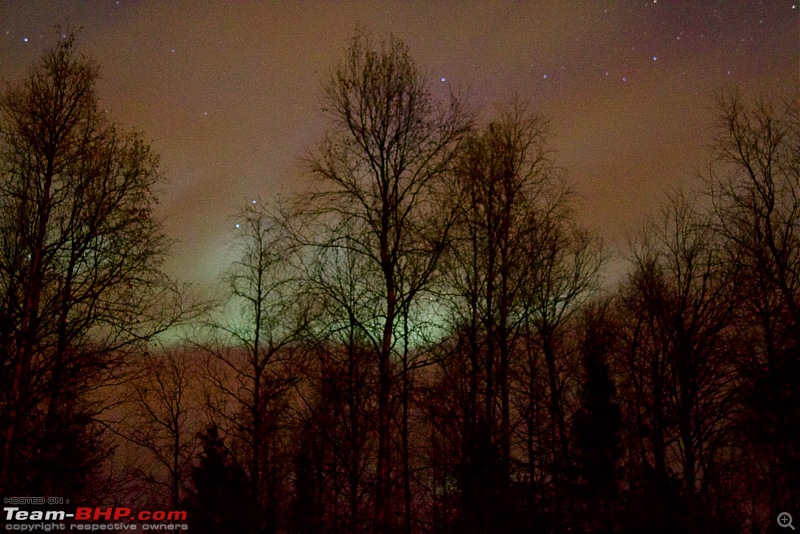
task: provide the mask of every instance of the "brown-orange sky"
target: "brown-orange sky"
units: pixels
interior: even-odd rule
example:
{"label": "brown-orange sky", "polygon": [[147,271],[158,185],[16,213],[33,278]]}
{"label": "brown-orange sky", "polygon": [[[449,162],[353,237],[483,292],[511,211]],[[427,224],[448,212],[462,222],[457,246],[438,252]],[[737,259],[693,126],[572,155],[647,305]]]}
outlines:
{"label": "brown-orange sky", "polygon": [[427,73],[435,96],[444,96],[450,88],[467,91],[472,105],[490,117],[493,104],[519,95],[552,121],[552,145],[581,197],[577,215],[610,245],[612,254],[625,247],[625,236],[639,226],[671,186],[699,186],[693,172],[705,164],[715,112],[713,92],[735,86],[746,96],[761,95],[776,100],[797,98],[800,93],[800,0],[706,1],[390,2],[348,2],[52,1],[0,1],[0,79],[18,83],[33,62],[56,41],[55,25],[79,29],[80,49],[102,65],[99,98],[118,123],[141,130],[162,158],[162,168],[168,180],[163,188],[161,208],[169,235],[177,240],[168,268],[188,282],[210,283],[226,264],[233,228],[230,215],[253,197],[268,198],[309,187],[298,160],[324,133],[320,82],[342,57],[357,24],[381,38],[391,32],[405,41],[420,68]]}

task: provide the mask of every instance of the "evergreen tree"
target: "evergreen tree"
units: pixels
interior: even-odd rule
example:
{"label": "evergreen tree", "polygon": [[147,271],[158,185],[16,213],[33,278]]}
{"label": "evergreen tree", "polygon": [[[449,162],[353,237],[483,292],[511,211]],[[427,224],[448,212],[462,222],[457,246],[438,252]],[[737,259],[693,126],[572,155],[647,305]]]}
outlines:
{"label": "evergreen tree", "polygon": [[587,320],[582,347],[584,377],[581,395],[581,407],[574,419],[574,455],[577,478],[575,490],[577,501],[584,514],[583,527],[587,532],[612,532],[612,519],[615,514],[618,501],[618,465],[622,455],[620,432],[621,424],[621,412],[616,400],[616,388],[610,373],[607,361],[614,335],[602,313]]}
{"label": "evergreen tree", "polygon": [[234,462],[219,433],[217,426],[212,424],[200,436],[202,451],[198,464],[192,469],[191,475],[194,486],[194,490],[188,501],[189,521],[193,532],[208,533],[233,532],[242,533],[247,532],[251,515],[248,504],[250,502],[247,481],[244,471]]}

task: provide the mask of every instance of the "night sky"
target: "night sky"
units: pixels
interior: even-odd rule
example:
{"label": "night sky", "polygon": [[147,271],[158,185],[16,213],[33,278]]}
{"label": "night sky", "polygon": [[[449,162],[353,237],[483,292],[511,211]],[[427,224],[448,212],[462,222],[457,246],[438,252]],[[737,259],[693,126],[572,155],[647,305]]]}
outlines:
{"label": "night sky", "polygon": [[469,93],[471,104],[489,118],[493,105],[519,95],[552,121],[552,146],[580,195],[579,218],[605,239],[614,251],[625,247],[625,235],[635,230],[671,186],[699,186],[694,173],[705,165],[715,111],[713,92],[736,85],[745,96],[762,95],[775,99],[796,99],[800,93],[800,0],[683,1],[419,2],[211,2],[62,1],[0,1],[0,78],[7,82],[19,82],[33,61],[55,43],[55,25],[79,29],[80,49],[102,64],[99,98],[118,123],[141,130],[160,154],[166,178],[161,208],[169,235],[177,240],[168,269],[185,280],[206,284],[225,266],[234,224],[230,214],[254,197],[265,198],[309,188],[299,161],[327,128],[321,111],[321,81],[342,57],[358,23],[379,39],[391,32],[405,41],[419,67],[427,74],[435,96],[445,96],[450,88]]}

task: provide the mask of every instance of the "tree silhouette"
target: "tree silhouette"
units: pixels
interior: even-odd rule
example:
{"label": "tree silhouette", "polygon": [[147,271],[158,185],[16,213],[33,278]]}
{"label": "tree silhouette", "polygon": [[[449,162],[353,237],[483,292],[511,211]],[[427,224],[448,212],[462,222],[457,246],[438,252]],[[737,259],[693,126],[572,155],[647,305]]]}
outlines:
{"label": "tree silhouette", "polygon": [[233,460],[220,435],[217,426],[212,424],[201,433],[200,440],[202,451],[197,465],[192,468],[191,476],[194,488],[187,501],[188,517],[192,531],[204,533],[234,532],[241,533],[248,532],[252,515],[249,508],[251,500],[248,491],[249,485],[244,472]]}
{"label": "tree silhouette", "polygon": [[374,365],[374,354],[369,336],[375,323],[374,310],[380,300],[374,289],[381,282],[370,269],[363,256],[343,247],[315,247],[311,258],[306,264],[304,290],[317,305],[310,326],[314,341],[309,351],[312,360],[304,371],[306,383],[302,395],[304,404],[302,446],[312,443],[317,445],[306,452],[320,482],[324,494],[319,501],[324,529],[362,532],[371,522],[370,496],[374,488],[374,462],[377,412],[376,408],[377,370]]}
{"label": "tree silhouette", "polygon": [[738,288],[741,306],[737,328],[740,355],[737,368],[741,381],[741,399],[743,406],[740,428],[745,460],[742,469],[749,471],[752,485],[760,489],[751,499],[754,523],[775,527],[774,519],[780,511],[795,510],[800,496],[800,484],[792,474],[800,468],[800,435],[796,423],[800,410],[800,249],[800,111],[797,102],[776,106],[764,100],[746,102],[734,92],[719,97],[720,112],[712,162],[708,178],[715,217],[714,230],[723,237],[728,253],[729,269],[740,273]]}
{"label": "tree silhouette", "polygon": [[[365,258],[370,269],[380,275],[380,307],[372,311],[380,324],[366,331],[374,350],[378,371],[378,444],[375,489],[375,532],[387,532],[394,521],[391,476],[392,409],[394,394],[393,356],[397,354],[396,343],[400,335],[401,315],[428,282],[442,253],[445,234],[439,231],[451,216],[434,199],[455,147],[466,125],[459,103],[454,97],[446,108],[435,105],[425,81],[401,40],[391,38],[377,47],[365,32],[358,32],[352,41],[345,59],[325,85],[326,108],[334,127],[309,160],[311,171],[320,181],[320,191],[312,201],[318,220],[326,229],[318,246],[346,248]],[[411,510],[406,506],[404,515],[407,530],[411,519]],[[403,447],[401,459],[405,464],[407,452]],[[409,487],[404,483],[404,492],[408,497]]]}
{"label": "tree silhouette", "polygon": [[288,239],[279,214],[273,206],[254,201],[238,214],[239,225],[235,243],[237,257],[226,275],[227,299],[223,308],[223,318],[211,323],[217,339],[204,345],[210,356],[203,374],[212,401],[209,405],[211,415],[232,439],[231,446],[236,458],[244,468],[249,481],[250,511],[256,515],[251,525],[254,532],[273,531],[279,527],[280,508],[288,505],[288,500],[280,498],[286,491],[286,477],[291,470],[292,453],[286,447],[287,394],[293,387],[299,340],[304,331],[306,320],[303,300],[298,298],[290,261],[295,244]]}
{"label": "tree silhouette", "polygon": [[[181,315],[177,307],[181,295],[159,269],[168,244],[153,213],[157,201],[154,188],[159,179],[158,158],[138,134],[121,131],[99,107],[95,87],[99,67],[76,50],[75,35],[66,35],[44,55],[19,87],[10,87],[0,98],[0,362],[0,402],[5,408],[0,416],[0,492],[76,495],[79,480],[87,477],[90,464],[100,468],[100,435],[90,423],[104,404],[101,385],[115,383],[130,351],[168,327]],[[71,439],[81,441],[62,448]]]}
{"label": "tree silhouette", "polygon": [[[446,299],[450,333],[454,345],[440,361],[441,380],[458,383],[453,416],[461,427],[456,432],[461,444],[455,451],[456,477],[463,491],[460,510],[466,527],[487,529],[489,523],[501,529],[516,523],[514,509],[532,517],[545,489],[536,486],[534,469],[548,463],[546,478],[553,495],[566,489],[565,474],[569,453],[565,377],[567,353],[558,350],[568,322],[586,296],[593,290],[601,258],[599,244],[574,222],[571,211],[572,192],[553,163],[547,143],[547,122],[528,111],[519,100],[501,108],[497,118],[470,132],[455,155],[453,170],[456,178],[453,194],[460,204],[441,265],[440,292]],[[546,454],[535,442],[537,435],[548,441]],[[526,461],[518,457],[522,449],[511,446],[516,442],[525,443]],[[441,429],[445,438],[454,439],[449,423]],[[511,503],[524,493],[526,506]],[[495,493],[492,506],[482,496]],[[486,456],[492,451],[500,455],[498,461]],[[521,479],[527,480],[527,490],[521,491]],[[561,495],[551,501],[565,502]],[[487,517],[475,520],[485,510]]]}
{"label": "tree silhouette", "polygon": [[610,315],[610,302],[586,307],[582,315],[583,334],[581,344],[584,376],[581,391],[581,406],[573,418],[574,461],[578,476],[576,491],[574,496],[583,507],[583,527],[586,532],[611,532],[615,523],[615,516],[620,513],[619,501],[620,463],[622,456],[622,422],[615,384],[610,372],[609,360],[613,355],[616,338],[615,326]]}
{"label": "tree silhouette", "polygon": [[725,466],[725,452],[731,448],[731,418],[725,408],[732,405],[734,390],[729,341],[737,301],[734,292],[737,272],[728,269],[718,237],[709,225],[707,214],[699,210],[681,192],[669,196],[660,215],[643,228],[640,238],[634,245],[634,271],[623,293],[623,304],[627,308],[625,362],[620,369],[627,392],[635,397],[627,405],[630,422],[638,427],[636,434],[640,440],[638,450],[632,449],[632,462],[640,466],[645,487],[653,490],[650,496],[657,499],[670,495],[668,491],[658,493],[658,485],[673,488],[673,479],[680,480],[682,485],[675,502],[664,507],[672,515],[677,508],[691,531],[706,531],[717,512],[707,499],[721,481],[716,476]]}
{"label": "tree silhouette", "polygon": [[189,470],[197,449],[198,408],[196,399],[191,398],[196,391],[193,365],[197,355],[182,349],[157,347],[155,351],[145,354],[142,358],[135,360],[139,368],[139,375],[129,383],[130,399],[122,413],[120,420],[112,425],[116,432],[148,453],[156,464],[166,472],[166,477],[160,477],[152,463],[147,465],[144,477],[153,486],[163,486],[168,496],[169,505],[177,509],[182,500],[188,485]]}

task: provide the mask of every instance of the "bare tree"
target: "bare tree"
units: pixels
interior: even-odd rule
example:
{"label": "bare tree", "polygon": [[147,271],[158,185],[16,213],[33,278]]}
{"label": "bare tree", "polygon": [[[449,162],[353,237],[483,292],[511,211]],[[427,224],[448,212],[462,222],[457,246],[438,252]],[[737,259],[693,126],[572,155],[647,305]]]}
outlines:
{"label": "bare tree", "polygon": [[299,339],[305,329],[306,317],[303,301],[297,298],[296,279],[292,273],[292,256],[295,245],[288,238],[279,208],[252,201],[237,217],[236,260],[226,275],[228,294],[219,319],[212,325],[218,335],[215,342],[205,345],[211,356],[205,378],[210,391],[211,416],[227,433],[235,452],[237,447],[250,485],[253,514],[251,529],[275,529],[279,507],[288,503],[281,496],[291,462],[289,449],[283,441],[287,439],[287,395],[294,387]]}
{"label": "bare tree", "polygon": [[747,444],[745,468],[750,470],[753,485],[761,489],[751,503],[755,524],[765,524],[800,498],[800,485],[790,474],[800,468],[800,457],[797,453],[800,436],[794,422],[800,413],[800,306],[800,140],[800,110],[796,101],[778,106],[762,100],[747,103],[735,92],[719,98],[720,114],[714,148],[714,156],[708,175],[715,217],[715,229],[725,240],[731,270],[740,271],[741,319],[738,323],[740,347],[746,347],[739,360],[745,415],[742,422],[743,443]]}
{"label": "bare tree", "polygon": [[[393,385],[393,357],[398,337],[398,314],[414,300],[428,281],[441,253],[445,235],[428,230],[442,226],[429,224],[432,219],[443,215],[434,194],[449,163],[455,145],[465,129],[465,120],[459,102],[454,97],[445,108],[434,103],[426,84],[401,41],[391,38],[376,48],[368,36],[359,31],[352,41],[346,57],[325,86],[326,110],[333,122],[333,128],[310,159],[311,170],[320,180],[321,190],[314,200],[322,224],[331,228],[348,229],[348,233],[324,232],[334,239],[317,245],[344,247],[364,257],[381,278],[382,290],[380,308],[373,311],[379,319],[378,332],[370,336],[378,367],[378,441],[374,528],[376,532],[387,532],[391,520],[391,441]],[[400,272],[414,265],[415,278],[405,277],[403,287],[399,285]],[[406,510],[406,524],[410,519],[410,511]]]}
{"label": "bare tree", "polygon": [[[168,490],[170,507],[177,510],[185,497],[191,467],[195,457],[200,418],[197,389],[192,369],[199,359],[196,354],[184,348],[168,348],[159,348],[142,356],[138,363],[139,376],[127,384],[130,389],[130,401],[123,407],[121,420],[114,426],[117,433],[149,453],[153,461],[146,464],[145,481]],[[166,477],[159,478],[154,465],[166,471]]]}
{"label": "bare tree", "polygon": [[97,105],[95,86],[99,67],[76,51],[75,36],[68,35],[44,55],[19,87],[10,87],[0,98],[0,334],[2,437],[0,490],[41,494],[76,494],[99,457],[86,461],[88,456],[98,453],[92,419],[101,409],[96,403],[99,384],[117,379],[130,348],[170,326],[181,314],[175,307],[180,295],[159,269],[168,244],[152,212],[157,202],[155,187],[161,177],[156,156],[138,134],[120,131]]}
{"label": "bare tree", "polygon": [[[443,293],[449,295],[452,330],[457,342],[453,350],[468,356],[452,356],[441,363],[444,375],[467,372],[461,448],[463,528],[486,529],[500,521],[513,521],[502,506],[508,506],[512,475],[514,428],[528,425],[527,439],[532,437],[534,420],[532,404],[538,401],[541,389],[529,379],[527,384],[520,377],[538,372],[538,362],[531,359],[533,345],[544,347],[544,360],[548,365],[553,428],[547,434],[559,437],[560,451],[567,452],[566,433],[556,342],[569,318],[595,286],[601,258],[599,244],[573,222],[570,210],[571,192],[552,162],[552,155],[547,146],[547,122],[529,112],[519,101],[500,109],[499,117],[468,137],[456,158],[457,196],[462,206],[450,235],[450,246],[443,261]],[[528,391],[527,403],[514,399]],[[529,466],[534,464],[533,451],[529,447]],[[496,455],[497,461],[487,462],[487,455]],[[527,418],[521,426],[518,417]]]}
{"label": "bare tree", "polygon": [[[566,476],[571,469],[569,456],[568,413],[576,407],[569,403],[569,393],[577,384],[575,360],[567,350],[559,352],[559,347],[567,334],[572,318],[582,305],[598,288],[598,276],[603,260],[602,244],[593,236],[574,221],[568,203],[563,205],[564,199],[549,204],[542,212],[537,236],[528,249],[533,266],[532,278],[529,283],[527,329],[534,337],[532,347],[538,350],[543,359],[549,403],[550,434],[555,440],[553,455],[556,472],[554,479],[557,490],[563,490]],[[532,377],[541,373],[530,366],[535,357],[526,362],[525,372]],[[535,389],[535,379],[528,384]]]}
{"label": "bare tree", "polygon": [[[375,332],[379,330],[374,313],[381,300],[380,279],[363,256],[345,247],[320,247],[312,250],[304,270],[304,291],[315,304],[315,312],[309,326],[314,340],[312,351],[314,360],[305,371],[307,383],[301,394],[308,412],[304,415],[307,439],[319,442],[315,456],[308,460],[323,465],[318,474],[328,498],[319,503],[324,527],[331,531],[364,532],[369,524],[370,505],[374,488],[375,464],[377,375],[372,354]],[[345,233],[352,235],[358,229],[352,228]]]}
{"label": "bare tree", "polygon": [[735,391],[729,341],[736,303],[735,292],[736,272],[728,268],[720,242],[704,214],[691,205],[681,192],[670,196],[659,218],[647,225],[634,246],[634,272],[622,303],[630,314],[630,342],[626,349],[629,364],[623,373],[632,398],[633,417],[651,431],[645,433],[647,454],[637,460],[664,480],[673,474],[680,478],[687,508],[686,515],[697,528],[710,528],[707,523],[718,512],[707,499],[718,483],[719,459],[732,444],[731,419],[725,407],[732,406]]}
{"label": "bare tree", "polygon": [[[531,266],[526,250],[536,231],[535,220],[544,189],[555,176],[545,144],[545,122],[530,114],[518,103],[501,112],[500,118],[469,137],[460,152],[455,169],[458,177],[460,199],[464,207],[457,221],[447,261],[447,279],[454,294],[453,309],[457,318],[457,328],[464,328],[468,343],[470,383],[463,431],[465,460],[481,462],[489,451],[477,452],[487,446],[498,449],[500,472],[489,478],[498,478],[494,485],[488,480],[463,480],[466,513],[479,513],[482,500],[489,511],[507,497],[490,494],[507,491],[510,472],[511,449],[510,381],[509,370],[525,309],[524,286],[530,282]],[[495,522],[491,517],[476,517],[477,522],[466,518],[466,524],[482,529]],[[485,392],[479,402],[479,390]],[[479,491],[478,495],[470,496],[471,491]],[[496,418],[499,409],[499,425]]]}

